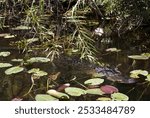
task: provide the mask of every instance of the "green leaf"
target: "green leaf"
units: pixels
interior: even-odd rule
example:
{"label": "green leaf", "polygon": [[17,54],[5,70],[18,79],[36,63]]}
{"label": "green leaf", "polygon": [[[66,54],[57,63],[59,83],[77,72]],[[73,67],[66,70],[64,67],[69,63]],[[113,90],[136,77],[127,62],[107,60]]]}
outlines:
{"label": "green leaf", "polygon": [[16,66],[12,67],[6,70],[5,73],[7,75],[15,74],[23,71],[24,69],[24,68],[19,66]]}
{"label": "green leaf", "polygon": [[35,100],[38,101],[58,101],[60,100],[52,96],[44,94],[38,94],[35,96]]}
{"label": "green leaf", "polygon": [[99,101],[111,101],[112,99],[108,97],[100,97],[95,100]]}
{"label": "green leaf", "polygon": [[6,57],[10,55],[11,53],[7,51],[5,52],[0,52],[0,56]]}
{"label": "green leaf", "polygon": [[21,25],[19,26],[18,26],[14,28],[11,29],[13,30],[28,30],[32,28],[30,27]]}
{"label": "green leaf", "polygon": [[28,58],[27,62],[30,63],[38,62],[45,63],[50,61],[50,59],[45,57],[33,57],[29,59]]}
{"label": "green leaf", "polygon": [[22,62],[24,60],[22,59],[13,59],[10,61],[17,62]]}
{"label": "green leaf", "polygon": [[60,92],[59,92],[55,90],[51,89],[52,90],[48,90],[47,93],[48,94],[60,99],[69,99],[69,96],[67,94]]}
{"label": "green leaf", "polygon": [[85,81],[84,84],[89,85],[99,85],[103,83],[104,81],[104,79],[98,78],[93,78],[95,79],[90,79]]}
{"label": "green leaf", "polygon": [[31,39],[27,39],[27,43],[29,44],[39,41],[39,39],[37,38],[29,38]]}
{"label": "green leaf", "polygon": [[148,74],[146,80],[150,82],[150,74]]}
{"label": "green leaf", "polygon": [[150,53],[143,53],[140,55],[148,57],[149,59],[150,57]]}
{"label": "green leaf", "polygon": [[127,57],[135,60],[146,60],[150,58],[144,55],[131,55]]}
{"label": "green leaf", "polygon": [[13,65],[9,63],[0,63],[0,68],[9,67],[11,67]]}
{"label": "green leaf", "polygon": [[41,77],[47,75],[48,73],[39,69],[40,68],[34,68],[28,71],[29,74],[32,73],[36,76]]}
{"label": "green leaf", "polygon": [[100,88],[96,88],[94,89],[89,89],[85,91],[89,94],[98,95],[103,95],[104,94],[103,90],[102,92]]}
{"label": "green leaf", "polygon": [[8,35],[4,36],[5,39],[14,38],[17,36],[15,35]]}
{"label": "green leaf", "polygon": [[139,75],[147,76],[148,75],[148,71],[144,70],[139,70],[141,69],[137,70],[134,70],[130,72],[130,77],[135,78],[139,78]]}
{"label": "green leaf", "polygon": [[70,95],[73,96],[79,96],[87,94],[86,93],[86,91],[82,89],[75,87],[67,87],[66,89],[65,87],[65,92]]}
{"label": "green leaf", "polygon": [[126,95],[122,93],[118,93],[120,92],[111,94],[111,96],[112,100],[117,101],[128,101],[129,99],[130,98]]}
{"label": "green leaf", "polygon": [[114,48],[109,48],[105,50],[108,52],[117,52],[122,51],[120,49]]}

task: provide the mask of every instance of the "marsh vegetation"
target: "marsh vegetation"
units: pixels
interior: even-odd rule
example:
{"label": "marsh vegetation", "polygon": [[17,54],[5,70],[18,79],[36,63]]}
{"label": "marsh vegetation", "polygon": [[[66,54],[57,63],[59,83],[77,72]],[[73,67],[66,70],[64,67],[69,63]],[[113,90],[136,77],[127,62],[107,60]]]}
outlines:
{"label": "marsh vegetation", "polygon": [[39,101],[50,100],[120,100],[150,100],[150,48],[150,0],[0,0],[0,83],[0,100],[35,100]]}

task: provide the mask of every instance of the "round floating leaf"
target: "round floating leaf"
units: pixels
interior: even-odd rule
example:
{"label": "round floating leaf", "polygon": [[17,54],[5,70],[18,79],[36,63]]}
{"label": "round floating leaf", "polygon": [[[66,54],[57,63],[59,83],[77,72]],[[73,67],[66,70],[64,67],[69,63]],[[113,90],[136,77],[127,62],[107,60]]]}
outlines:
{"label": "round floating leaf", "polygon": [[103,83],[104,81],[104,79],[98,78],[93,78],[95,79],[90,79],[85,81],[84,84],[89,85],[99,85]]}
{"label": "round floating leaf", "polygon": [[47,93],[48,94],[60,99],[69,99],[69,96],[67,94],[60,92],[59,92],[55,90],[51,89],[52,90],[48,90]]}
{"label": "round floating leaf", "polygon": [[130,72],[130,77],[135,78],[139,78],[138,74],[139,75],[147,76],[148,75],[148,71],[144,70],[134,70]]}
{"label": "round floating leaf", "polygon": [[146,80],[150,82],[150,74],[148,74]]}
{"label": "round floating leaf", "polygon": [[28,71],[29,74],[38,72],[39,71],[41,70],[38,68],[33,68],[29,70]]}
{"label": "round floating leaf", "polygon": [[17,62],[22,62],[24,60],[22,59],[13,59],[10,61]]}
{"label": "round floating leaf", "polygon": [[104,77],[104,74],[95,72],[96,73],[92,73],[92,78],[97,78]]}
{"label": "round floating leaf", "polygon": [[16,66],[12,67],[6,70],[5,73],[7,75],[15,74],[23,71],[24,69],[24,68],[19,66]]}
{"label": "round floating leaf", "polygon": [[7,51],[5,52],[0,52],[0,56],[6,57],[10,55],[11,53]]}
{"label": "round floating leaf", "polygon": [[149,59],[150,57],[150,53],[143,53],[140,55],[148,57]]}
{"label": "round floating leaf", "polygon": [[35,96],[35,100],[38,101],[58,101],[60,100],[52,96],[44,94],[38,94]]}
{"label": "round floating leaf", "polygon": [[111,101],[112,99],[108,97],[100,97],[95,100],[99,101]]}
{"label": "round floating leaf", "polygon": [[135,60],[146,60],[150,58],[144,55],[131,55],[127,57]]}
{"label": "round floating leaf", "polygon": [[28,73],[32,73],[36,76],[41,77],[47,75],[48,73],[39,69],[40,68],[34,68],[30,70],[29,69]]}
{"label": "round floating leaf", "polygon": [[108,52],[117,52],[122,51],[120,49],[114,48],[109,48],[105,50]]}
{"label": "round floating leaf", "polygon": [[94,89],[89,89],[85,91],[89,94],[98,95],[103,95],[104,94],[103,90],[102,92],[100,88],[96,88]]}
{"label": "round floating leaf", "polygon": [[122,93],[118,93],[120,92],[111,94],[111,96],[112,100],[119,101],[128,101],[129,99],[130,98],[126,95]]}
{"label": "round floating leaf", "polygon": [[27,30],[31,29],[31,27],[20,25],[22,26],[18,26],[14,28],[11,29],[13,30]]}
{"label": "round floating leaf", "polygon": [[15,35],[8,35],[4,36],[5,39],[14,38],[17,36]]}
{"label": "round floating leaf", "polygon": [[1,32],[0,37],[4,37],[10,35],[9,33],[2,33]]}
{"label": "round floating leaf", "polygon": [[0,63],[0,68],[9,67],[11,67],[13,65],[9,63]]}
{"label": "round floating leaf", "polygon": [[82,89],[75,87],[67,87],[66,89],[65,87],[65,92],[70,95],[73,96],[80,96],[86,94],[86,91]]}
{"label": "round floating leaf", "polygon": [[33,57],[29,59],[28,58],[27,62],[30,63],[38,62],[45,63],[50,61],[50,59],[45,57]]}
{"label": "round floating leaf", "polygon": [[116,87],[109,85],[103,85],[105,86],[101,86],[100,89],[106,94],[110,94],[118,92],[118,89]]}

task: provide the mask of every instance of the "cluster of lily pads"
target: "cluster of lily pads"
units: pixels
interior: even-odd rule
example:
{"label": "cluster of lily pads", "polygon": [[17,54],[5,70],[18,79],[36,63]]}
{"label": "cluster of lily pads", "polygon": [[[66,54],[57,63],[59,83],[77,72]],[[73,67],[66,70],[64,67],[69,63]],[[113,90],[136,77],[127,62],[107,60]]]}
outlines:
{"label": "cluster of lily pads", "polygon": [[150,73],[149,75],[148,71],[139,69],[140,70],[136,70],[130,71],[130,77],[137,79],[141,78],[140,77],[140,75],[145,76],[145,80],[149,82],[150,82]]}
{"label": "cluster of lily pads", "polygon": [[47,94],[37,94],[35,98],[36,101],[50,101],[69,100],[73,97],[78,97],[90,95],[94,95],[97,96],[96,100],[101,101],[125,101],[129,100],[129,97],[126,95],[120,92],[119,91],[116,87],[109,85],[101,85],[104,83],[104,79],[100,78],[93,78],[85,81],[83,86],[84,86],[85,89],[77,87],[71,87],[70,84],[64,84],[57,88],[56,90],[52,89],[49,90],[45,93]]}
{"label": "cluster of lily pads", "polygon": [[[39,63],[37,62],[44,63],[49,62],[50,60],[49,58],[43,57],[32,57],[25,61],[24,64],[22,65],[20,64],[16,66],[17,65],[13,66],[11,63],[1,62],[0,64],[0,68],[8,68],[5,70],[5,74],[8,75],[16,74],[21,72],[25,70],[25,67],[23,65],[29,63],[27,64],[35,63]],[[30,74],[32,74],[40,77],[43,76],[47,75],[47,72],[40,70],[40,68],[31,68],[33,69],[26,71]],[[0,52],[0,57],[6,57],[10,55],[11,53],[7,51],[2,51],[4,52]],[[14,62],[18,62],[22,63],[24,60],[22,59],[13,59],[10,61]]]}

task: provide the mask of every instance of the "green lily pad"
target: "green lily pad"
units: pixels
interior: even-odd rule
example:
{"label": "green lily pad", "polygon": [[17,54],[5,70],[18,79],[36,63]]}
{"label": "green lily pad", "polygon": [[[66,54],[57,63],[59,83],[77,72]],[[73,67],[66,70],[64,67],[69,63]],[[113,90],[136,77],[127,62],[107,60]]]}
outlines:
{"label": "green lily pad", "polygon": [[33,57],[29,59],[28,58],[27,62],[30,63],[38,62],[45,63],[50,61],[50,59],[45,57]]}
{"label": "green lily pad", "polygon": [[13,59],[10,61],[17,62],[22,62],[24,60],[22,59]]}
{"label": "green lily pad", "polygon": [[11,29],[13,30],[28,30],[32,28],[30,27],[21,25],[19,26],[18,26],[14,28]]}
{"label": "green lily pad", "polygon": [[100,97],[95,100],[99,101],[111,101],[112,99],[108,97]]}
{"label": "green lily pad", "polygon": [[111,96],[112,100],[117,101],[128,101],[129,99],[130,98],[126,95],[122,93],[118,93],[120,92],[111,94]]}
{"label": "green lily pad", "polygon": [[0,63],[0,68],[11,67],[12,65],[13,64],[7,63]]}
{"label": "green lily pad", "polygon": [[15,35],[8,35],[4,36],[5,39],[14,38],[17,36]]}
{"label": "green lily pad", "polygon": [[65,87],[65,92],[70,95],[73,96],[79,96],[87,94],[86,93],[86,91],[82,89],[75,87],[67,87],[66,89]]}
{"label": "green lily pad", "polygon": [[5,52],[0,52],[0,56],[5,57],[9,56],[11,53],[7,51]]}
{"label": "green lily pad", "polygon": [[143,53],[140,55],[148,57],[149,59],[150,57],[150,53]]}
{"label": "green lily pad", "polygon": [[130,77],[135,78],[139,78],[139,75],[147,76],[148,75],[148,71],[144,70],[134,70],[130,72]]}
{"label": "green lily pad", "polygon": [[35,96],[35,100],[38,101],[58,101],[60,100],[52,96],[44,94],[38,94]]}
{"label": "green lily pad", "polygon": [[47,75],[48,73],[39,69],[40,68],[34,68],[28,71],[29,74],[32,73],[36,76],[41,77]]}
{"label": "green lily pad", "polygon": [[59,92],[55,90],[51,89],[52,90],[48,90],[47,93],[48,94],[60,99],[69,99],[69,96],[67,94],[60,92]]}
{"label": "green lily pad", "polygon": [[114,48],[109,48],[105,50],[108,52],[117,52],[122,51],[120,49]]}
{"label": "green lily pad", "polygon": [[92,73],[92,78],[98,78],[106,76],[102,73],[100,73],[94,72],[96,73]]}
{"label": "green lily pad", "polygon": [[100,88],[96,88],[94,89],[90,89],[86,90],[87,94],[99,95],[103,95],[104,93]]}
{"label": "green lily pad", "polygon": [[148,74],[146,80],[150,82],[150,74]]}
{"label": "green lily pad", "polygon": [[24,69],[24,68],[19,66],[16,66],[12,67],[6,70],[5,73],[7,75],[15,74],[23,71]]}
{"label": "green lily pad", "polygon": [[131,55],[127,57],[135,60],[146,60],[150,58],[144,55]]}
{"label": "green lily pad", "polygon": [[103,83],[104,81],[104,79],[98,78],[93,78],[95,79],[90,79],[85,81],[84,84],[89,85],[99,85]]}

